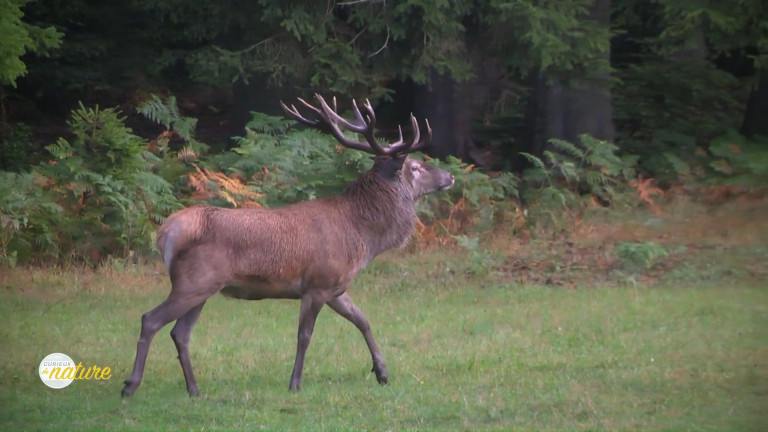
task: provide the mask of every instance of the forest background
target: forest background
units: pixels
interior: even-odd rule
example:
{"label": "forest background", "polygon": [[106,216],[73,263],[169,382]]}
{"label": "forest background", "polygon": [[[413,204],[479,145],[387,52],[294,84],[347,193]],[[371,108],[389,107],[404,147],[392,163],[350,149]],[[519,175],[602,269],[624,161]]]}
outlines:
{"label": "forest background", "polygon": [[[553,235],[571,229],[586,208],[630,209],[644,207],[656,214],[675,192],[697,199],[757,193],[768,183],[768,11],[761,0],[710,2],[704,0],[404,1],[199,1],[195,0],[41,1],[11,0],[0,12],[0,81],[0,261],[6,264],[100,262],[106,259],[142,256],[151,251],[154,230],[171,211],[198,202],[237,207],[274,206],[338,192],[371,162],[363,155],[341,149],[324,135],[296,127],[280,113],[279,102],[318,94],[338,96],[341,108],[350,109],[350,99],[369,98],[376,107],[383,136],[393,137],[412,111],[420,121],[428,117],[434,133],[426,155],[458,176],[457,188],[420,204],[422,244],[451,242],[477,248],[476,236],[502,225],[511,235]],[[654,247],[643,245],[644,257]]]}

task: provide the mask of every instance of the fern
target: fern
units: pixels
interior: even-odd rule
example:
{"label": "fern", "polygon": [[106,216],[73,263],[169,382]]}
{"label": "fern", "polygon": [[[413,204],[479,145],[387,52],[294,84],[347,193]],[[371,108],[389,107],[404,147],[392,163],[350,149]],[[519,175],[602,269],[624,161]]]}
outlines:
{"label": "fern", "polygon": [[555,159],[553,164],[559,171],[560,175],[567,183],[571,184],[575,184],[581,181],[583,171],[579,169],[579,165],[575,162],[570,160],[565,160]]}
{"label": "fern", "polygon": [[272,135],[281,135],[287,132],[296,122],[283,116],[272,116],[267,114],[256,112],[251,112],[251,120],[246,125],[247,128],[260,133]]}
{"label": "fern", "polygon": [[532,164],[534,168],[543,172],[547,172],[547,168],[544,162],[540,158],[529,153],[523,152],[519,152],[528,162]]}
{"label": "fern", "polygon": [[[630,156],[618,157],[618,147],[614,144],[592,138],[586,135],[581,135],[578,144],[573,144],[563,140],[554,139],[549,141],[556,148],[562,152],[548,151],[543,152],[544,160],[527,153],[521,153],[533,166],[524,173],[524,180],[534,188],[563,188],[568,190],[569,194],[562,193],[561,196],[573,195],[584,191],[597,196],[608,202],[612,202],[621,191],[611,186],[626,184],[627,180],[634,177],[634,167],[637,161],[637,157]],[[562,204],[563,200],[559,199],[555,201]]]}
{"label": "fern", "polygon": [[638,159],[635,155],[618,156],[618,147],[613,144],[584,135],[579,137],[578,143],[571,143],[561,140],[549,140],[556,151],[547,150],[542,153],[542,158],[526,153],[521,153],[531,165],[523,174],[523,181],[526,186],[525,196],[532,219],[553,224],[561,229],[567,213],[561,210],[583,203],[592,203],[596,200],[579,200],[578,198],[585,195],[599,198],[601,203],[612,205],[618,202],[628,201],[632,195],[628,186],[628,180],[634,177],[634,168]]}
{"label": "fern", "polygon": [[614,248],[614,252],[620,260],[621,264],[629,270],[638,271],[642,269],[648,270],[660,260],[668,255],[668,251],[662,246],[654,242],[635,243],[625,242],[621,242]]}
{"label": "fern", "polygon": [[676,177],[681,180],[689,180],[691,177],[691,170],[689,164],[681,158],[675,154],[671,152],[664,152],[662,155],[665,160],[675,173]]}
{"label": "fern", "polygon": [[716,158],[708,162],[709,174],[709,182],[730,184],[757,189],[764,189],[768,183],[768,140],[764,137],[757,137],[749,140],[732,130],[712,141],[709,148],[710,153]]}
{"label": "fern", "polygon": [[170,96],[164,100],[156,95],[152,94],[149,99],[140,104],[137,108],[137,112],[143,115],[152,121],[161,125],[168,131],[172,131],[176,134],[192,148],[195,152],[200,153],[207,151],[208,146],[194,139],[194,134],[198,119],[182,116],[179,111],[175,96]]}
{"label": "fern", "polygon": [[567,155],[577,159],[580,161],[584,159],[585,155],[584,150],[580,149],[575,145],[567,141],[555,138],[548,140],[554,147],[562,152]]}
{"label": "fern", "polygon": [[137,112],[143,115],[152,121],[163,126],[168,130],[172,129],[173,124],[177,122],[181,117],[176,102],[175,96],[169,96],[165,101],[153,93],[149,99],[140,104],[137,108]]}
{"label": "fern", "polygon": [[510,172],[505,172],[492,179],[492,182],[500,193],[496,195],[496,198],[501,199],[508,197],[518,198],[519,194],[518,188],[520,181],[519,177],[515,174]]}
{"label": "fern", "polygon": [[614,144],[606,141],[598,140],[588,135],[580,135],[579,140],[585,151],[583,160],[590,166],[595,167],[599,167],[601,171],[611,175],[618,175],[624,167],[624,163],[621,157],[617,155],[619,148]]}
{"label": "fern", "polygon": [[163,159],[146,150],[146,143],[124,125],[124,119],[116,109],[87,108],[82,105],[74,111],[68,123],[72,131],[72,139],[61,139],[46,147],[55,160],[35,167],[35,173],[41,180],[41,191],[61,209],[56,219],[37,219],[34,233],[26,237],[30,253],[40,259],[47,255],[59,260],[70,259],[85,260],[105,254],[124,255],[135,249],[150,250],[153,228],[168,214],[182,206],[174,194],[174,187],[163,176],[178,178],[179,170],[184,166],[173,158]]}
{"label": "fern", "polygon": [[547,186],[538,191],[540,199],[544,202],[546,207],[552,206],[562,208],[566,207],[569,201],[570,193],[565,189],[554,186]]}
{"label": "fern", "polygon": [[26,173],[20,174],[0,171],[0,263],[14,266],[18,263],[24,263],[30,259],[35,248],[45,254],[54,248],[56,243],[48,228],[58,222],[63,209],[39,186],[39,176],[32,173]]}
{"label": "fern", "polygon": [[607,175],[597,170],[589,170],[585,172],[583,177],[586,184],[593,190],[610,184],[614,184],[617,182],[616,178]]}

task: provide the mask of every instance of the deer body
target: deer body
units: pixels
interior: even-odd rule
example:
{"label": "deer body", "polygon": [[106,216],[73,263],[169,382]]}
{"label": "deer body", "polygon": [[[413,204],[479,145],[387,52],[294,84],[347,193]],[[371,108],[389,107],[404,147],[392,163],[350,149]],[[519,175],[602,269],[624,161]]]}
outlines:
{"label": "deer body", "polygon": [[[414,207],[416,196],[399,184],[405,179],[386,179],[374,170],[352,185],[344,195],[303,202],[277,209],[230,209],[202,206],[188,208],[171,215],[159,230],[157,242],[169,272],[183,274],[215,273],[220,276],[216,284],[225,296],[239,299],[252,300],[283,298],[299,299],[308,290],[319,287],[345,287],[358,272],[383,251],[402,246],[409,238],[416,220]],[[382,194],[382,184],[372,191],[368,190],[373,182],[382,183],[393,188]],[[207,247],[199,246],[200,240],[205,240]],[[425,166],[416,160],[407,163]],[[206,256],[208,247],[214,252]]]}
{"label": "deer body", "polygon": [[[407,242],[416,221],[415,202],[425,194],[450,187],[454,183],[452,174],[405,156],[413,144],[388,154],[377,145],[371,143],[372,152],[378,155],[372,169],[356,180],[343,195],[303,202],[276,209],[228,209],[200,206],[184,209],[169,216],[159,230],[157,241],[172,282],[171,294],[164,302],[142,316],[142,327],[133,371],[122,391],[124,397],[132,394],[140,384],[150,343],[157,331],[173,320],[178,321],[171,332],[190,395],[199,394],[188,352],[189,336],[207,299],[217,293],[232,298],[246,300],[277,299],[301,299],[297,351],[289,388],[299,391],[305,353],[309,344],[317,315],[325,304],[357,326],[365,338],[373,360],[373,371],[381,384],[388,382],[387,369],[372,336],[368,321],[346,292],[348,285],[358,272],[383,251],[401,246]],[[301,101],[315,111],[343,144],[367,151],[361,143],[345,142],[337,135],[339,119],[318,95],[322,108],[315,108]],[[370,120],[366,125],[369,143],[372,138],[373,113],[368,104]],[[321,123],[309,121],[285,107],[287,111],[301,122],[315,126]],[[358,120],[362,118],[355,104]]]}

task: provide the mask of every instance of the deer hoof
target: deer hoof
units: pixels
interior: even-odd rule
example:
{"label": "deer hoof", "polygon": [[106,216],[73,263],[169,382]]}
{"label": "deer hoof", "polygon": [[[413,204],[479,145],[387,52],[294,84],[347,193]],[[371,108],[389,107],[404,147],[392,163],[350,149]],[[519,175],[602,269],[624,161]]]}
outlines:
{"label": "deer hoof", "polygon": [[374,367],[372,371],[376,374],[376,376],[378,383],[382,385],[386,385],[388,382],[388,375],[387,371],[385,367],[380,368]]}
{"label": "deer hoof", "polygon": [[134,390],[130,388],[130,383],[126,381],[125,384],[126,384],[124,388],[123,388],[121,392],[121,396],[124,400],[125,399],[129,397],[133,394]]}

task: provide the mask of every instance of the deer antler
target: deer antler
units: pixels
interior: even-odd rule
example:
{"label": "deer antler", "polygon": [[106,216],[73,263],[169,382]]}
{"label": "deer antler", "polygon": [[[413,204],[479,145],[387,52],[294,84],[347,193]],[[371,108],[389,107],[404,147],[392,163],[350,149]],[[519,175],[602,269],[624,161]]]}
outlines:
{"label": "deer antler", "polygon": [[[374,131],[376,119],[374,110],[369,100],[364,101],[362,112],[353,99],[353,109],[355,120],[347,120],[338,114],[336,98],[332,99],[332,108],[321,95],[315,94],[319,103],[319,107],[314,106],[302,99],[298,98],[301,103],[320,117],[318,120],[310,120],[303,116],[294,105],[288,106],[281,102],[282,107],[288,115],[305,125],[329,132],[344,146],[379,156],[395,157],[409,153],[423,147],[431,138],[431,129],[427,120],[428,138],[423,142],[419,142],[421,136],[418,123],[415,117],[411,113],[411,122],[414,133],[414,138],[408,142],[404,141],[401,128],[399,126],[399,140],[385,148],[381,146],[375,138]],[[341,127],[361,135],[366,139],[365,143],[352,140],[343,135]]]}

